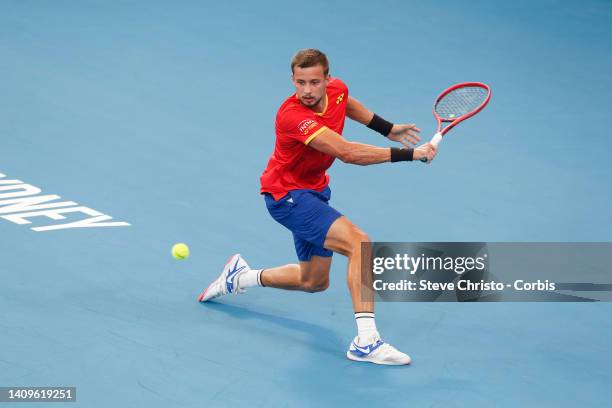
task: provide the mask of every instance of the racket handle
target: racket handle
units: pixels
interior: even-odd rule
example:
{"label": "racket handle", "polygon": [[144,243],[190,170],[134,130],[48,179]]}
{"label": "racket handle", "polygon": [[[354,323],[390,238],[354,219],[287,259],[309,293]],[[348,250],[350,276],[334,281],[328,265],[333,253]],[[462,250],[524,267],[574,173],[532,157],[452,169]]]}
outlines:
{"label": "racket handle", "polygon": [[442,139],[442,134],[439,132],[437,132],[433,137],[431,141],[430,142],[433,146],[437,148]]}
{"label": "racket handle", "polygon": [[[433,146],[437,148],[442,139],[442,134],[439,132],[437,132],[432,138],[430,142]],[[423,157],[425,158],[421,158],[420,161],[426,163],[428,162],[427,158]]]}

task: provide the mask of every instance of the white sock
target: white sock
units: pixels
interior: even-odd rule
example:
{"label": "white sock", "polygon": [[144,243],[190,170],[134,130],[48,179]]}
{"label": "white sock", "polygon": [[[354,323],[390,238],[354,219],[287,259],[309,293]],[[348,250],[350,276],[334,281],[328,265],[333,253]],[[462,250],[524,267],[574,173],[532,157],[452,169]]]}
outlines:
{"label": "white sock", "polygon": [[251,269],[246,272],[240,275],[238,279],[239,280],[238,285],[241,288],[247,288],[251,287],[262,286],[260,279],[261,272],[264,270],[260,269]]}
{"label": "white sock", "polygon": [[356,312],[355,316],[358,332],[358,342],[364,342],[368,341],[374,337],[379,335],[376,327],[375,318],[375,314],[372,312]]}

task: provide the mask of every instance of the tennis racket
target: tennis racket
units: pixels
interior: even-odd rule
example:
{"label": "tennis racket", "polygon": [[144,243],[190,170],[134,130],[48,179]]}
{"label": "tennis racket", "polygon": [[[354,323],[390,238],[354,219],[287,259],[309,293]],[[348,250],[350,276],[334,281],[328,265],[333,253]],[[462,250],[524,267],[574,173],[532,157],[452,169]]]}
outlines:
{"label": "tennis racket", "polygon": [[[454,85],[446,89],[439,95],[434,104],[433,111],[434,116],[437,120],[438,128],[430,143],[437,148],[443,137],[447,132],[458,124],[480,112],[489,102],[491,95],[491,91],[489,86],[483,83],[475,82],[467,82]],[[421,162],[427,162],[427,158],[422,158]]]}

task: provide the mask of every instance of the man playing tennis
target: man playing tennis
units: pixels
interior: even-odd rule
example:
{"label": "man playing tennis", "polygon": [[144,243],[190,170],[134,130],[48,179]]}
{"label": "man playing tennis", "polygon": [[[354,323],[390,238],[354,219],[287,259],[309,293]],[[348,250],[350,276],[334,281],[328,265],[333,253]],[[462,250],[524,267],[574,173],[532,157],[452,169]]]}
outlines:
{"label": "man playing tennis", "polygon": [[[299,263],[263,269],[251,269],[239,253],[230,257],[221,274],[197,299],[202,302],[230,293],[243,293],[246,288],[260,286],[311,292],[323,291],[328,287],[332,253],[336,252],[348,257],[348,281],[358,332],[347,352],[347,357],[352,360],[391,365],[410,364],[410,357],[382,341],[375,324],[373,296],[362,295],[362,287],[371,292],[371,271],[362,271],[361,258],[362,242],[369,242],[368,235],[328,204],[331,193],[327,171],[337,157],[345,163],[361,165],[418,160],[425,158],[430,162],[436,154],[436,148],[428,143],[414,149],[409,146],[419,141],[418,128],[413,124],[393,124],[374,114],[349,95],[347,86],[339,79],[330,77],[327,57],[321,51],[314,49],[303,49],[296,54],[291,62],[292,78],[296,93],[287,98],[278,111],[275,124],[276,136],[275,149],[261,178],[261,189],[269,212],[274,219],[292,232]],[[392,140],[403,144],[405,148],[385,148],[348,141],[341,136],[346,116],[382,134]]]}

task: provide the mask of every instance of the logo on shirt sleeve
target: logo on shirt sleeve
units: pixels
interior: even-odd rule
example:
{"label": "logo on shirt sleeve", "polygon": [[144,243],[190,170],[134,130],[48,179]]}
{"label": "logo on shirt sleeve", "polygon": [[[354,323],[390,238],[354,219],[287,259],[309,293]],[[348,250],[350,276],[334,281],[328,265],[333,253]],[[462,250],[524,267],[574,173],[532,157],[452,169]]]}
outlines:
{"label": "logo on shirt sleeve", "polygon": [[298,128],[298,129],[303,135],[307,135],[313,128],[317,126],[317,122],[311,119],[306,119],[299,123]]}
{"label": "logo on shirt sleeve", "polygon": [[336,104],[340,104],[344,98],[344,93],[343,93],[339,95],[336,100]]}

